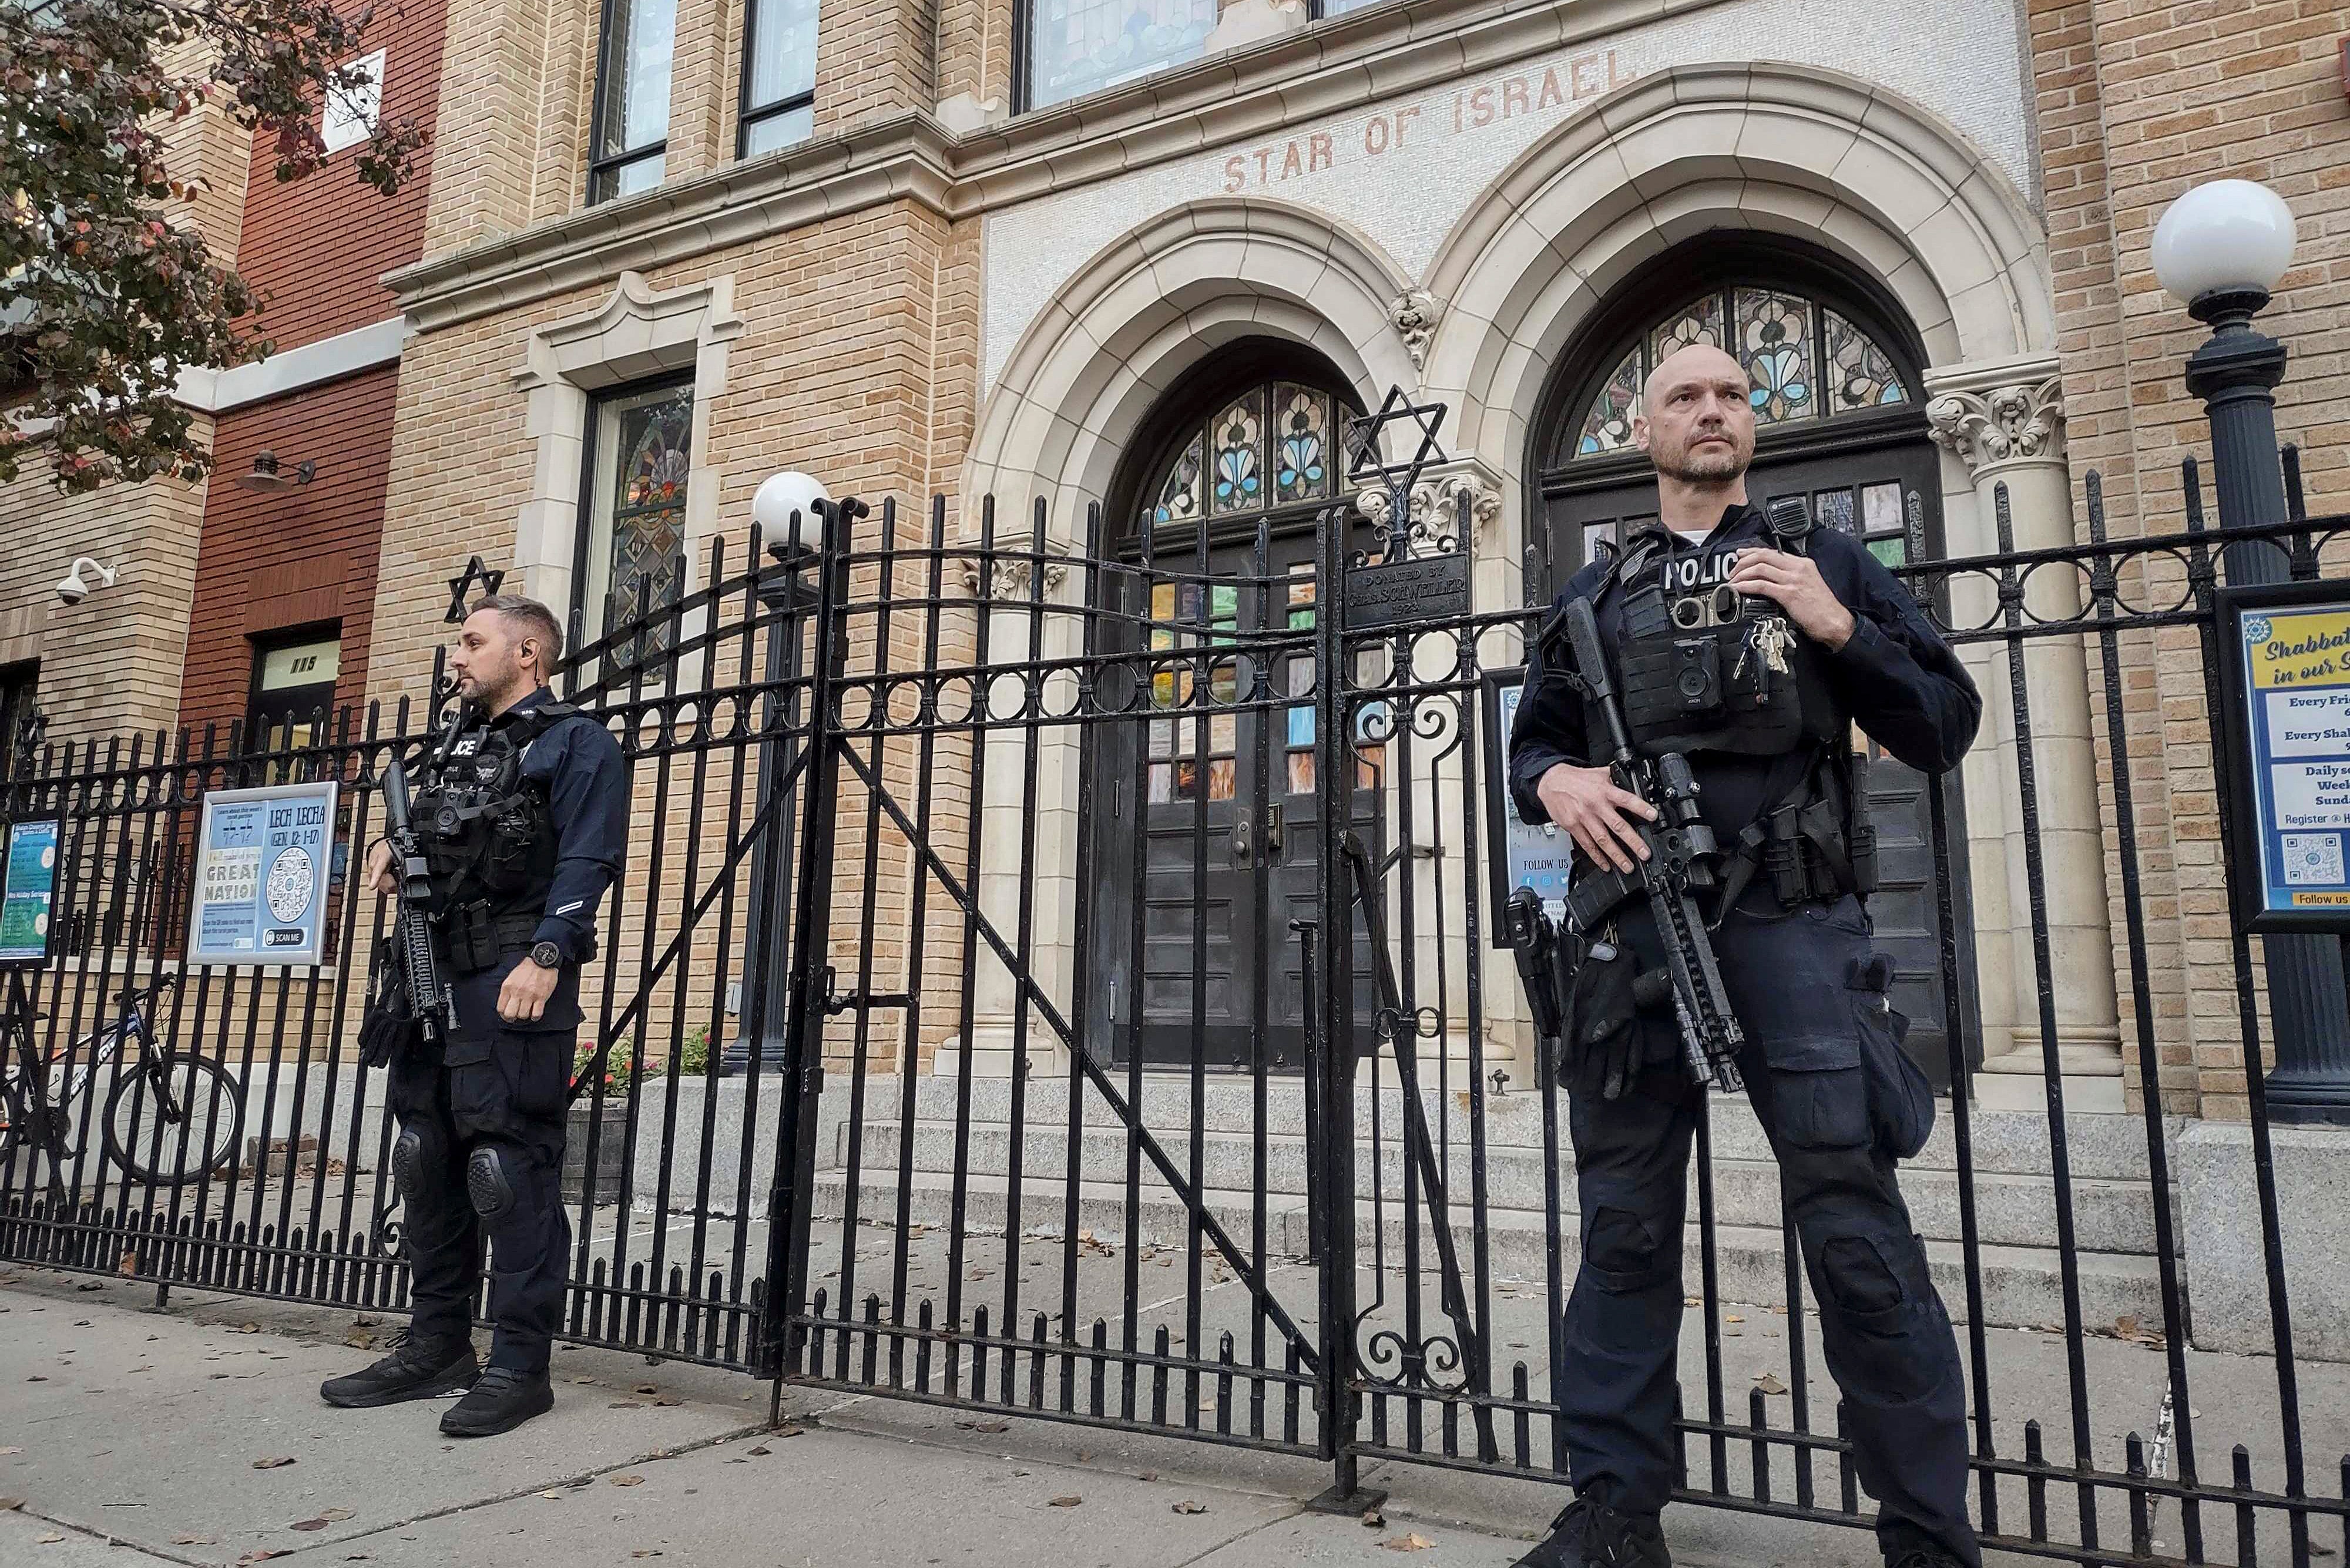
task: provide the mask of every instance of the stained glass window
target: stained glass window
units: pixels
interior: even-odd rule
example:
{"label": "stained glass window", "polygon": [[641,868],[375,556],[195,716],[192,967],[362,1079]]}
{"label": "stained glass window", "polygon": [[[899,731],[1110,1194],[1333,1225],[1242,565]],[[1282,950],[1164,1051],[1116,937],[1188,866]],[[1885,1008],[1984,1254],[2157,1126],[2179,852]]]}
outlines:
{"label": "stained glass window", "polygon": [[1593,455],[1624,449],[1632,443],[1631,422],[1638,407],[1646,371],[1640,348],[1635,347],[1601,389],[1586,416],[1576,448],[1576,456]]}
{"label": "stained glass window", "polygon": [[1336,425],[1353,410],[1326,392],[1298,382],[1275,381],[1253,385],[1226,401],[1191,431],[1142,499],[1154,528],[1196,524],[1203,514],[1220,522],[1281,506],[1309,505],[1333,498],[1341,488]]}
{"label": "stained glass window", "polygon": [[1212,457],[1211,493],[1217,515],[1261,507],[1264,499],[1264,435],[1262,410],[1263,389],[1253,389],[1225,407],[1209,426]]}
{"label": "stained glass window", "polygon": [[1829,409],[1831,412],[1902,403],[1908,398],[1898,371],[1881,348],[1853,322],[1831,310],[1825,313]]}
{"label": "stained glass window", "polygon": [[1740,286],[1708,293],[1682,304],[1646,329],[1591,398],[1576,427],[1572,459],[1592,459],[1631,448],[1633,421],[1647,376],[1669,354],[1692,343],[1721,348],[1736,355],[1747,370],[1758,427],[1908,403],[1914,397],[1891,354],[1859,324],[1797,292],[1764,286]]}
{"label": "stained glass window", "polygon": [[1232,800],[1237,787],[1237,666],[1228,658],[1209,662],[1207,701],[1196,705],[1198,649],[1232,645],[1238,627],[1239,586],[1163,580],[1151,586],[1149,646],[1166,656],[1152,674],[1152,705],[1179,712],[1180,716],[1153,720],[1147,726],[1149,753],[1148,799],[1154,803],[1201,799],[1202,779],[1208,801]]}
{"label": "stained glass window", "polygon": [[1042,108],[1198,58],[1218,17],[1218,0],[1034,0],[1028,17],[1029,70],[1028,108]]}
{"label": "stained glass window", "polygon": [[[616,396],[599,404],[595,435],[597,472],[581,586],[581,605],[594,635],[653,607],[675,602],[681,592],[693,405],[691,388],[677,387]],[[648,650],[664,649],[670,641],[665,627],[645,639]]]}

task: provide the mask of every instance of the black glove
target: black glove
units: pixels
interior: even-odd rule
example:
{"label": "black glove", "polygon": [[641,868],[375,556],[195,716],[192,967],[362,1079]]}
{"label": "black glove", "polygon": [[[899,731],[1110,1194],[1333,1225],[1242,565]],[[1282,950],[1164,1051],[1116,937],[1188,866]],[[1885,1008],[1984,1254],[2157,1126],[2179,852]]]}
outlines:
{"label": "black glove", "polygon": [[1625,947],[1601,939],[1582,942],[1570,989],[1559,1075],[1563,1085],[1611,1101],[1620,1098],[1630,1087],[1640,1069],[1641,1042],[1636,1016],[1634,959]]}
{"label": "black glove", "polygon": [[408,989],[392,943],[380,941],[373,967],[375,983],[358,1027],[357,1043],[360,1064],[367,1068],[389,1066],[421,1041],[420,1023],[408,1004]]}

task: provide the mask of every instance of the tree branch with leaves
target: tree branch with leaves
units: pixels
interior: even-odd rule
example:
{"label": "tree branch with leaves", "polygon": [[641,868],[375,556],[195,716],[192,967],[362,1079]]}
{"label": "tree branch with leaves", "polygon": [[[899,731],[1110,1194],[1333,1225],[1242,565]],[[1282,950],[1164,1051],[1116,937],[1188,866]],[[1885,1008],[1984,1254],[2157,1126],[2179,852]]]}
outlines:
{"label": "tree branch with leaves", "polygon": [[[249,364],[271,352],[254,318],[262,303],[245,281],[214,257],[190,211],[207,188],[200,174],[169,166],[170,130],[211,108],[274,145],[278,181],[307,178],[327,159],[319,106],[369,89],[368,74],[356,65],[378,17],[372,4],[344,10],[324,0],[0,0],[0,483],[14,482],[35,452],[46,450],[57,488],[71,493],[167,474],[197,481],[211,465],[192,412],[172,396],[184,370]],[[355,161],[358,180],[390,196],[411,179],[429,135],[411,119],[378,119]]]}

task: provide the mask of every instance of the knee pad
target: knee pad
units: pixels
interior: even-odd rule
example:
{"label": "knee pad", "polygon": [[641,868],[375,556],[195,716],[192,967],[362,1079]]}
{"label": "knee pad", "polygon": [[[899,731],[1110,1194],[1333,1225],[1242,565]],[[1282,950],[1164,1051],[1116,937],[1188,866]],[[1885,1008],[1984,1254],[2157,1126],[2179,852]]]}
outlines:
{"label": "knee pad", "polygon": [[395,1190],[403,1202],[413,1204],[423,1200],[437,1191],[441,1170],[445,1161],[445,1147],[438,1129],[425,1123],[403,1127],[391,1147],[391,1164]]}
{"label": "knee pad", "polygon": [[468,1197],[476,1213],[485,1221],[495,1222],[513,1209],[516,1199],[505,1156],[496,1146],[476,1147],[468,1159],[466,1176]]}

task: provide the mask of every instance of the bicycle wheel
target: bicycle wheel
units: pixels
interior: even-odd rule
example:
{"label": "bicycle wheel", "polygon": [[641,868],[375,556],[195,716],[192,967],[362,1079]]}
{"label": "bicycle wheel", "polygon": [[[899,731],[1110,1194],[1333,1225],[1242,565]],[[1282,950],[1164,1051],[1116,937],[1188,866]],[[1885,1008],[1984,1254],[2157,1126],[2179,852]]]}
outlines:
{"label": "bicycle wheel", "polygon": [[104,1116],[106,1146],[109,1157],[134,1179],[177,1187],[226,1168],[234,1158],[244,1111],[239,1085],[215,1061],[182,1053],[170,1053],[120,1073],[109,1096]]}

